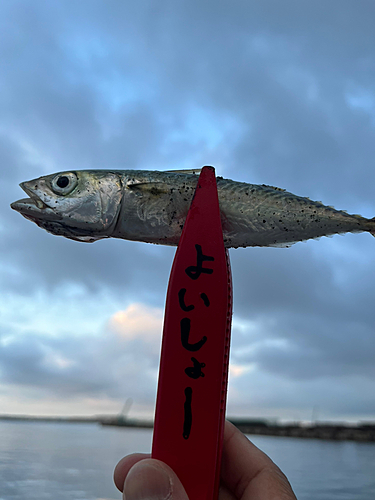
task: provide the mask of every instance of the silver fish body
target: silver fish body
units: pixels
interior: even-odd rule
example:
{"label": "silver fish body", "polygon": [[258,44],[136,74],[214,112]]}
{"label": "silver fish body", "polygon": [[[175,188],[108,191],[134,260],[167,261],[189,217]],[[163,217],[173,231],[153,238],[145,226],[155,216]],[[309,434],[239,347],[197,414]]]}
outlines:
{"label": "silver fish body", "polygon": [[[86,171],[63,172],[22,183],[21,186],[30,197],[13,203],[11,207],[49,232],[76,240],[90,242],[100,239],[110,237],[168,245],[177,245],[196,186],[198,177],[194,173],[123,170],[84,170]],[[375,234],[375,220],[349,214],[271,186],[242,183],[218,177],[217,184],[224,240],[226,248],[254,246],[289,246],[295,242],[339,233],[368,231]]]}

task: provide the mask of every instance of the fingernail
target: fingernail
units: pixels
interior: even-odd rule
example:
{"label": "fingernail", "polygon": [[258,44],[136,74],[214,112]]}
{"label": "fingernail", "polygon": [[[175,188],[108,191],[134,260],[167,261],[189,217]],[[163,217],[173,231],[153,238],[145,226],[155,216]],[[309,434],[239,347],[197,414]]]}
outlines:
{"label": "fingernail", "polygon": [[123,496],[125,500],[167,500],[171,495],[172,491],[171,480],[168,474],[163,468],[156,464],[152,464],[142,461],[134,465],[130,470],[126,478],[124,485]]}

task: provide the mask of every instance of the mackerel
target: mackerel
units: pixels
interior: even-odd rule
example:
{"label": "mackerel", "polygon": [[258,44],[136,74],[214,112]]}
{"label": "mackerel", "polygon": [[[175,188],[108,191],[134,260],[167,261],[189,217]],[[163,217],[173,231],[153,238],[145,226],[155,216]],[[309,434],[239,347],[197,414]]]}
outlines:
{"label": "mackerel", "polygon": [[[28,196],[11,204],[12,208],[50,233],[79,241],[90,242],[109,237],[167,245],[177,245],[197,183],[199,170],[191,171],[171,171],[167,172],[136,170],[84,170],[57,173],[21,183],[21,187]],[[217,177],[217,185],[224,241],[226,248],[257,246],[263,247],[278,246],[289,246],[296,242],[340,233],[368,231],[375,236],[375,220],[347,213],[272,186],[243,183]]]}

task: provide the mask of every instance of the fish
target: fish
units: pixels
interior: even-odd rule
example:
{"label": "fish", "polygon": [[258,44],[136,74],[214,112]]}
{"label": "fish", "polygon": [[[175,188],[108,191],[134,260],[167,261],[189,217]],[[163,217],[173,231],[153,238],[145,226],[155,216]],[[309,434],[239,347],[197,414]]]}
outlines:
{"label": "fish", "polygon": [[[165,245],[177,246],[197,183],[200,169],[175,171],[118,170],[88,170],[66,171],[40,177],[20,184],[28,197],[12,203],[11,208],[50,233],[78,241],[91,242],[108,237]],[[298,196],[278,187],[245,183],[217,177],[217,186],[224,243],[226,248],[251,247],[287,247],[297,242],[347,232],[368,232],[375,236],[375,218],[369,219],[331,207],[305,197]]]}

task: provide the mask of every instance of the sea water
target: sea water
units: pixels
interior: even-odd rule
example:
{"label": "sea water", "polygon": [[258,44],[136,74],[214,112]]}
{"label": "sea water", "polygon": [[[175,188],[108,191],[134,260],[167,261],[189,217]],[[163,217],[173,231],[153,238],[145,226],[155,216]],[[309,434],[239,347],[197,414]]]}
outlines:
{"label": "sea water", "polygon": [[[96,424],[86,424],[0,421],[0,500],[118,500],[122,497],[113,484],[113,469],[120,458],[132,452],[150,452],[153,431],[146,429],[103,427]],[[375,443],[338,442],[277,437],[249,436],[252,441],[272,458],[288,477],[299,500],[375,500]]]}

